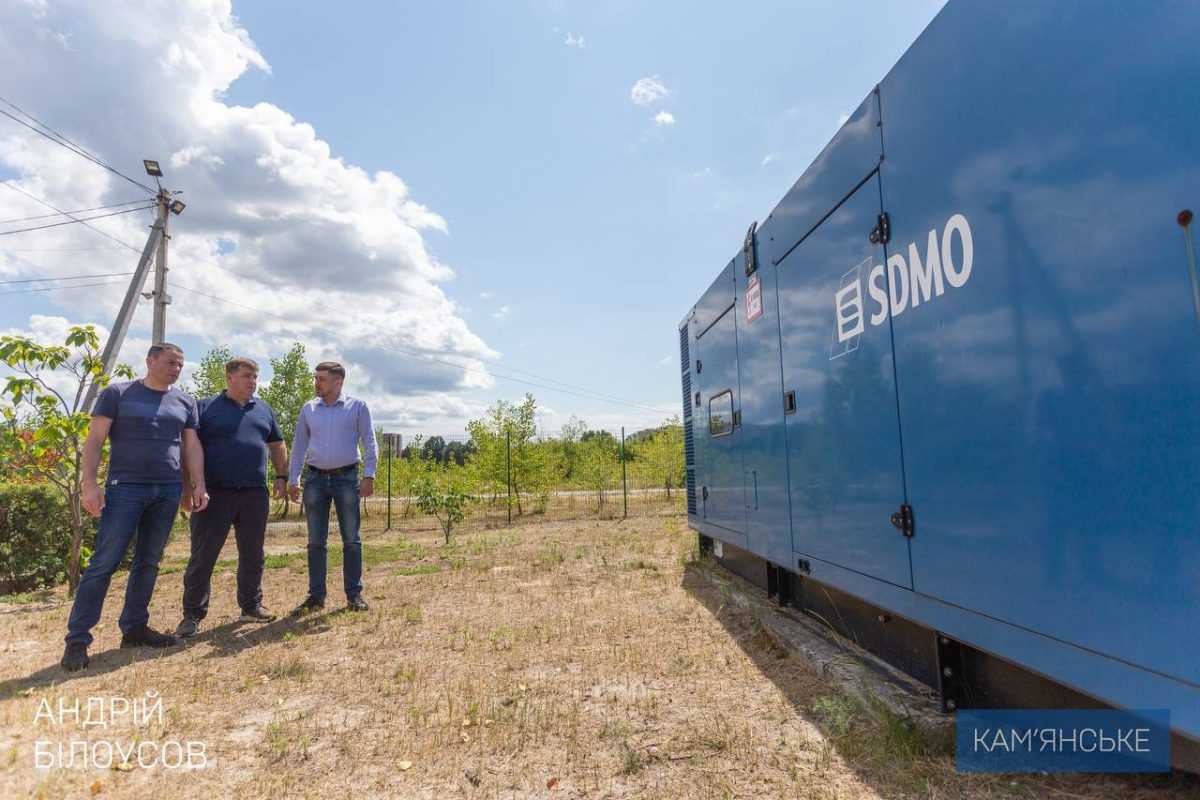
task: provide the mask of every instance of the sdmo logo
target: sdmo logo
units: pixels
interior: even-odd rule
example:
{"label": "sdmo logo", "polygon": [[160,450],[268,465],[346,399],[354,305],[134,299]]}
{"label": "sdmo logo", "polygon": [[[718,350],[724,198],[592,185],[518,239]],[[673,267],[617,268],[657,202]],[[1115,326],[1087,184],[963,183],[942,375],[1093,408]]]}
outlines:
{"label": "sdmo logo", "polygon": [[[902,252],[895,252],[888,257],[886,267],[881,263],[870,267],[872,259],[868,258],[845,274],[835,295],[835,318],[836,340],[831,350],[831,359],[857,350],[857,338],[864,333],[869,311],[869,321],[872,326],[880,326],[890,315],[897,318],[909,308],[915,308],[943,295],[947,288],[962,288],[970,278],[973,266],[973,241],[970,225],[965,216],[956,213],[949,218],[940,233],[937,229],[929,231],[923,259],[915,241],[907,246],[907,259]],[[864,271],[867,292],[871,302],[870,309],[865,306],[863,296]],[[956,257],[955,240],[957,236],[960,255]]]}

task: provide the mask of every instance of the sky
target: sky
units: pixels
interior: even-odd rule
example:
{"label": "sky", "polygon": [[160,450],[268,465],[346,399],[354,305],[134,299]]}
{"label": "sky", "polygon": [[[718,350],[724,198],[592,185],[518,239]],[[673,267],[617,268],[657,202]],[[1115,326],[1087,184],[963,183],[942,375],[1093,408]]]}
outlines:
{"label": "sky", "polygon": [[[170,222],[168,339],[184,347],[190,369],[208,349],[222,344],[263,364],[301,341],[311,362],[333,359],[347,365],[346,393],[368,400],[377,424],[392,432],[465,438],[464,424],[498,401],[536,395],[542,431],[553,435],[573,415],[594,428],[644,429],[680,412],[677,324],[740,245],[749,223],[763,220],[839,127],[936,14],[943,2],[769,2],[747,9],[720,3],[534,0],[468,3],[298,3],[275,0],[94,3],[86,0],[12,0],[0,5],[0,96],[138,182],[150,184],[140,160],[155,158],[188,207]],[[28,194],[67,212],[143,199],[146,190],[0,116],[0,221],[0,243],[0,332],[60,341],[70,324],[92,323],[107,337],[133,268],[153,215],[141,209],[89,223],[67,225],[10,235],[3,232],[60,221]],[[151,303],[140,302],[120,358],[140,369],[150,339]],[[84,275],[54,282],[13,282]]]}

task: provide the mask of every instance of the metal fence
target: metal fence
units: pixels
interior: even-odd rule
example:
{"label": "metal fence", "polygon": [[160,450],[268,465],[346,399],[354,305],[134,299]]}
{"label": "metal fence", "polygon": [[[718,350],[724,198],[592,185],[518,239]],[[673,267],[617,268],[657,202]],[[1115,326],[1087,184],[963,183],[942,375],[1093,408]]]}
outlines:
{"label": "metal fence", "polygon": [[[425,477],[442,486],[455,485],[467,497],[463,519],[455,529],[495,528],[544,520],[611,519],[681,515],[686,512],[682,429],[665,427],[627,437],[624,429],[589,431],[581,441],[545,436],[516,445],[509,437],[490,453],[466,451],[461,464],[453,457],[438,459],[416,455],[411,448],[403,455],[398,434],[380,436],[374,496],[362,501],[363,528],[371,531],[437,528],[437,520],[420,510],[418,484]],[[274,518],[300,522],[302,510],[277,503]],[[455,442],[465,446],[466,439],[460,436]]]}

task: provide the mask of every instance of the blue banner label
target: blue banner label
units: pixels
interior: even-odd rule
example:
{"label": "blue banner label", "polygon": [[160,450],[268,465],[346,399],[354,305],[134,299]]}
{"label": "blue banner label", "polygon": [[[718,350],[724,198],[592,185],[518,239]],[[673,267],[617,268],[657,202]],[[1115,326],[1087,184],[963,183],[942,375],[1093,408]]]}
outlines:
{"label": "blue banner label", "polygon": [[956,766],[959,772],[990,772],[1013,773],[1038,772],[1120,773],[1170,772],[1170,737],[1169,710],[1051,709],[966,709],[956,713]]}

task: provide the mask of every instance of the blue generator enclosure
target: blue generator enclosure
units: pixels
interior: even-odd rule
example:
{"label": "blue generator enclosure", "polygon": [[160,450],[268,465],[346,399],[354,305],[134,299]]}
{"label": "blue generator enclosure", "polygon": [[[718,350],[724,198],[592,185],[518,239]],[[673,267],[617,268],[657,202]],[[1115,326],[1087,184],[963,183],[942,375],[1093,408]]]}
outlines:
{"label": "blue generator enclosure", "polygon": [[810,581],[1110,706],[1168,710],[1175,734],[1200,740],[1200,299],[1188,209],[1200,207],[1200,6],[1188,3],[997,3],[951,0],[763,221],[751,230],[679,326],[690,524],[698,533],[762,560],[776,580]]}

